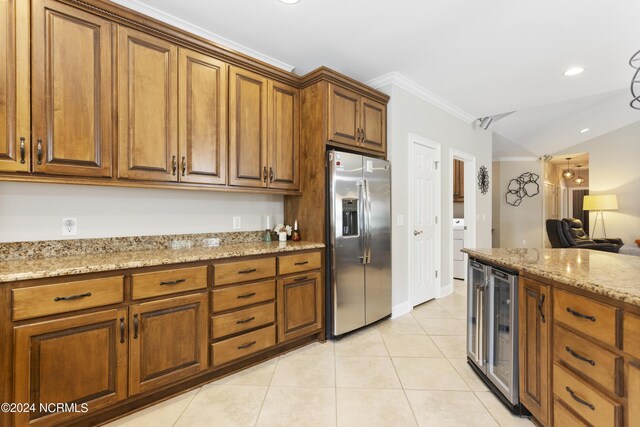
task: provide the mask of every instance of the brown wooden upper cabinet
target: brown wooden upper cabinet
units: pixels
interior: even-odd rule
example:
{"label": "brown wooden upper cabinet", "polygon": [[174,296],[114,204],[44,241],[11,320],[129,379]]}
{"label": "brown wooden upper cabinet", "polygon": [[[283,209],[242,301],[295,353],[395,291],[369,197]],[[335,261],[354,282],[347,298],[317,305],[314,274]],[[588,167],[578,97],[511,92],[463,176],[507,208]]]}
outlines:
{"label": "brown wooden upper cabinet", "polygon": [[268,124],[269,128],[268,145],[269,180],[268,186],[272,188],[285,189],[299,189],[299,179],[300,121],[299,117],[300,105],[299,89],[269,79],[268,90],[269,101],[268,110]]}
{"label": "brown wooden upper cabinet", "polygon": [[118,89],[119,101],[118,106],[119,154],[118,177],[138,180],[178,181],[178,166],[177,95],[177,46],[154,36],[124,27],[118,27],[119,38],[118,49]]}
{"label": "brown wooden upper cabinet", "polygon": [[260,75],[231,65],[229,70],[229,184],[236,186],[287,189],[299,189],[299,89],[270,80]]}
{"label": "brown wooden upper cabinet", "polygon": [[179,126],[180,182],[226,184],[227,143],[227,64],[211,57],[187,49],[179,48]]}
{"label": "brown wooden upper cabinet", "polygon": [[30,71],[29,56],[29,3],[21,0],[8,0],[0,2],[0,130],[0,172],[28,172],[30,168],[30,109],[29,78]]}
{"label": "brown wooden upper cabinet", "polygon": [[33,144],[32,155],[33,173],[102,177],[112,177],[112,72],[111,23],[104,19],[52,0],[34,0],[32,4],[32,116]]}
{"label": "brown wooden upper cabinet", "polygon": [[453,162],[453,202],[464,202],[464,162],[460,160],[454,159]]}
{"label": "brown wooden upper cabinet", "polygon": [[333,84],[329,84],[328,134],[331,141],[382,152],[386,152],[386,105],[360,95],[354,92]]}

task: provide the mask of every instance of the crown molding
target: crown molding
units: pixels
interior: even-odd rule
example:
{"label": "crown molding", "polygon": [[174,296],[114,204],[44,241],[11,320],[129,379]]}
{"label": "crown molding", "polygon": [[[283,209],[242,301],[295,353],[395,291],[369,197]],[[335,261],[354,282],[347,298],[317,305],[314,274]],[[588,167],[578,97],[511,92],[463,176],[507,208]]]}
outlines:
{"label": "crown molding", "polygon": [[526,157],[522,156],[524,157],[500,157],[496,159],[492,160],[495,161],[516,162],[517,161],[539,161],[540,159],[532,156]]}
{"label": "crown molding", "polygon": [[165,23],[199,36],[228,48],[247,55],[284,70],[291,73],[296,67],[259,52],[195,25],[171,15],[137,0],[113,0],[115,3],[159,20]]}
{"label": "crown molding", "polygon": [[428,90],[399,73],[394,71],[368,81],[366,84],[376,89],[389,85],[394,85],[445,111],[463,121],[470,124],[477,118],[475,117]]}

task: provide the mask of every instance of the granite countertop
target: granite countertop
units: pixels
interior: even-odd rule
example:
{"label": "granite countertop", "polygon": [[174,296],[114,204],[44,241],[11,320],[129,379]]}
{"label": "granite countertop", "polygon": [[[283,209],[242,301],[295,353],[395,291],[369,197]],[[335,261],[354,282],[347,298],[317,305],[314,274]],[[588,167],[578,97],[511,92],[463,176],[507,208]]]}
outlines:
{"label": "granite countertop", "polygon": [[266,243],[260,242],[231,244],[214,247],[196,247],[181,249],[160,249],[68,256],[0,261],[0,283],[24,280],[125,269],[210,260],[253,255],[273,254],[312,249],[324,248],[324,244],[312,242],[293,242],[289,241],[282,245],[277,242]]}
{"label": "granite countertop", "polygon": [[461,250],[474,257],[555,281],[582,289],[633,305],[640,306],[640,257],[583,249],[530,249],[520,248],[468,249]]}

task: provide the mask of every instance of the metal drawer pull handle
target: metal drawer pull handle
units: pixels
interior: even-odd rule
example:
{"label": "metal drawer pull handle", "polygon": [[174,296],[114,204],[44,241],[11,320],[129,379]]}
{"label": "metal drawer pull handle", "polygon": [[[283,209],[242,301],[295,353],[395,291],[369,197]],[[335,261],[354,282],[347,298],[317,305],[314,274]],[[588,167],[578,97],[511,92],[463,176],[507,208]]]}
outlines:
{"label": "metal drawer pull handle", "polygon": [[238,350],[248,348],[256,344],[257,342],[255,341],[250,342],[239,346],[237,348]]}
{"label": "metal drawer pull handle", "polygon": [[546,321],[544,313],[543,315],[542,307],[545,300],[545,294],[542,294],[539,300],[538,305],[537,307],[540,314],[542,323],[545,323]]}
{"label": "metal drawer pull handle", "polygon": [[86,293],[80,294],[62,297],[56,297],[55,296],[54,301],[67,301],[74,300],[86,297],[90,297],[92,295],[90,291]]}
{"label": "metal drawer pull handle", "polygon": [[180,279],[169,281],[164,281],[160,282],[160,285],[173,285],[181,283],[186,282],[186,279],[182,278],[184,279]]}
{"label": "metal drawer pull handle", "polygon": [[138,318],[138,314],[135,314],[134,317],[134,339],[136,339],[138,338],[139,322]]}
{"label": "metal drawer pull handle", "polygon": [[255,269],[251,269],[238,271],[239,274],[246,274],[250,273],[255,272],[258,270],[254,268]]}
{"label": "metal drawer pull handle", "polygon": [[120,339],[120,343],[124,343],[125,341],[124,335],[125,333],[125,326],[124,317],[123,317],[119,319],[120,321],[120,334],[121,338]]}
{"label": "metal drawer pull handle", "polygon": [[308,264],[309,261],[305,261],[301,262],[297,262],[293,265],[304,265]]}
{"label": "metal drawer pull handle", "polygon": [[25,164],[25,158],[26,154],[25,149],[25,137],[20,137],[20,162],[21,164]]}
{"label": "metal drawer pull handle", "polygon": [[574,351],[568,346],[566,346],[565,350],[575,358],[582,361],[586,362],[593,366],[597,365],[596,364],[595,361],[594,361],[583,356],[579,354]]}
{"label": "metal drawer pull handle", "polygon": [[256,319],[255,318],[254,316],[253,316],[246,319],[240,320],[237,321],[236,324],[242,324],[250,322]]}
{"label": "metal drawer pull handle", "polygon": [[42,141],[43,140],[39,139],[37,141],[37,163],[38,165],[42,165],[43,152],[42,149]]}
{"label": "metal drawer pull handle", "polygon": [[575,401],[588,407],[592,410],[595,410],[595,406],[592,404],[584,400],[579,397],[573,392],[569,386],[566,386],[566,390],[571,396]]}
{"label": "metal drawer pull handle", "polygon": [[256,295],[256,292],[246,293],[248,294],[239,295],[238,294],[237,299],[242,299],[249,298]]}
{"label": "metal drawer pull handle", "polygon": [[302,276],[304,277],[299,277],[294,279],[294,283],[295,282],[303,281],[307,279],[307,276]]}
{"label": "metal drawer pull handle", "polygon": [[171,165],[172,175],[174,176],[176,175],[177,167],[177,163],[176,156],[174,155],[172,156]]}
{"label": "metal drawer pull handle", "polygon": [[274,183],[274,172],[272,167],[269,167],[269,178],[270,182]]}
{"label": "metal drawer pull handle", "polygon": [[187,167],[186,158],[185,156],[182,156],[182,171],[181,175],[184,176],[186,175],[186,171]]}
{"label": "metal drawer pull handle", "polygon": [[577,317],[589,320],[593,322],[597,321],[596,320],[596,317],[583,314],[574,310],[569,307],[567,307],[566,311]]}

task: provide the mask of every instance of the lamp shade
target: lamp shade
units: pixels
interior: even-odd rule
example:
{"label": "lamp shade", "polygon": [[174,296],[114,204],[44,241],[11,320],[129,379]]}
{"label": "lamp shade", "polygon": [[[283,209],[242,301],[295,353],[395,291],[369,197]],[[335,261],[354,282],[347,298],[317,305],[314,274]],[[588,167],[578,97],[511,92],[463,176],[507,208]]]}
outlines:
{"label": "lamp shade", "polygon": [[589,211],[613,210],[617,210],[618,208],[617,198],[616,195],[585,195],[583,201],[583,209]]}

